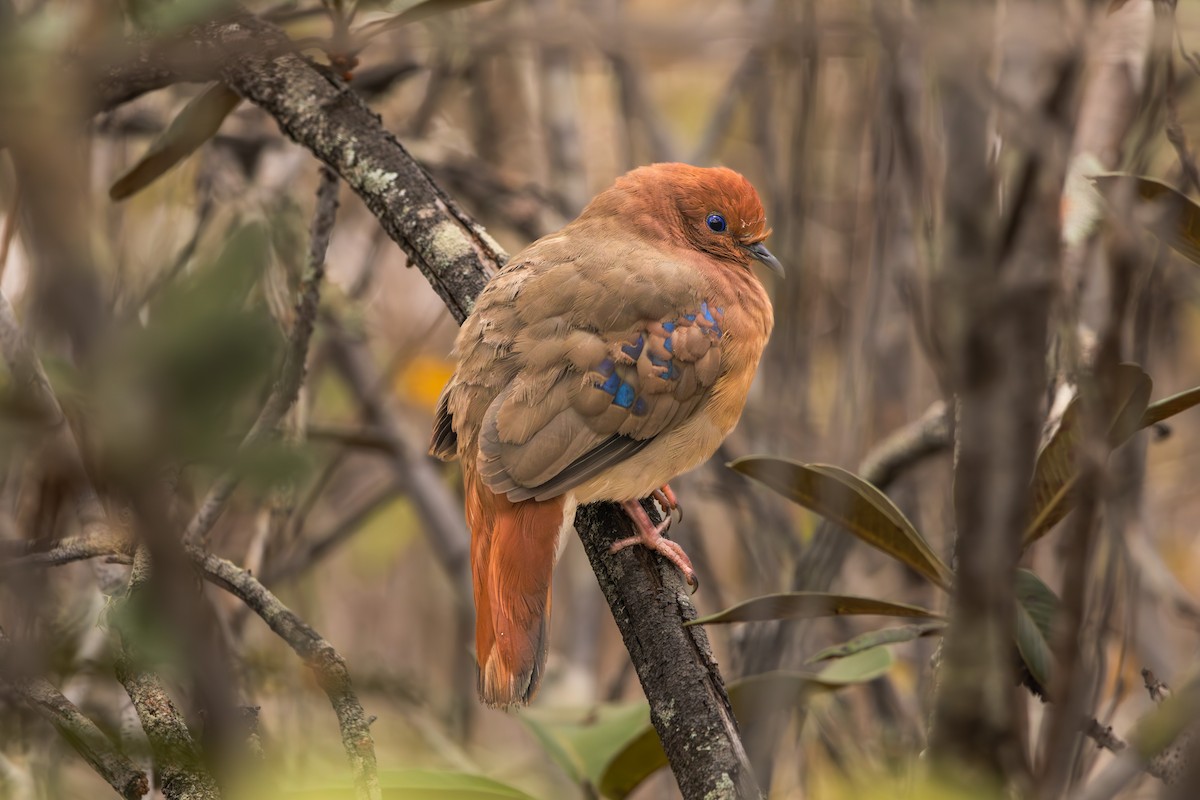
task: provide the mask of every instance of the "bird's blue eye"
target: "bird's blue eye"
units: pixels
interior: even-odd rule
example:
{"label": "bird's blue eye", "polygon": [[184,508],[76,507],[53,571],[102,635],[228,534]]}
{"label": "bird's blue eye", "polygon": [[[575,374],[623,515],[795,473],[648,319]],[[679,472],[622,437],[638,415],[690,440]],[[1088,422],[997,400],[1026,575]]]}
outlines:
{"label": "bird's blue eye", "polygon": [[724,232],[728,226],[725,219],[722,215],[716,214],[710,214],[706,220],[707,227],[712,231],[717,233]]}

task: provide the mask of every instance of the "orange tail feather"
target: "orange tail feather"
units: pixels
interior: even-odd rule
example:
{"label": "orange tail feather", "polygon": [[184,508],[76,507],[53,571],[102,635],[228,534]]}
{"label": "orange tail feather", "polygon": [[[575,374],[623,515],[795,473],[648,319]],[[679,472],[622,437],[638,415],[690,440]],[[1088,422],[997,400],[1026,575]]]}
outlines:
{"label": "orange tail feather", "polygon": [[565,522],[565,503],[562,497],[542,502],[531,500],[512,503],[505,496],[494,494],[470,468],[466,477],[466,514],[472,534],[471,558],[476,610],[476,650],[480,672],[479,689],[481,699],[491,707],[528,704],[535,694],[543,674],[548,648],[548,630],[551,606],[551,585],[558,539]]}

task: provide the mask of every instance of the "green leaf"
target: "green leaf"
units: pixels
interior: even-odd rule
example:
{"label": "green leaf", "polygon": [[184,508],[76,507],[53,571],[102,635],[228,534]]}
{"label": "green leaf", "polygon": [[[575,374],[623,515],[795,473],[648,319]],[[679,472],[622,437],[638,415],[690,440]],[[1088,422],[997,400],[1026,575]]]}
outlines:
{"label": "green leaf", "polygon": [[729,464],[731,468],[760,482],[791,500],[841,525],[864,542],[903,562],[943,589],[949,588],[952,574],[900,510],[879,490],[853,473],[835,466],[803,463],[771,457],[750,456],[737,459]]}
{"label": "green leaf", "polygon": [[[771,672],[753,676],[730,683],[728,687],[730,702],[740,727],[747,729],[761,723],[759,716],[764,713],[789,713],[812,692],[835,690],[846,686],[868,682],[882,676],[892,665],[892,657],[888,648],[880,647],[864,651],[836,662],[817,673],[793,672]],[[623,800],[649,776],[668,763],[655,729],[648,725],[609,761],[599,781],[598,788],[603,797]]]}
{"label": "green leaf", "polygon": [[605,767],[614,754],[622,750],[648,726],[649,712],[645,702],[630,704],[609,704],[588,710],[568,709],[529,709],[518,716],[550,756],[575,783],[582,785],[596,785]]}
{"label": "green leaf", "polygon": [[948,625],[944,620],[925,623],[885,628],[861,634],[846,642],[823,649],[809,658],[805,663],[809,664],[828,659],[844,658],[877,646],[908,642],[922,637],[940,633]]}
{"label": "green leaf", "polygon": [[1041,687],[1049,687],[1053,658],[1053,620],[1059,605],[1058,597],[1031,570],[1019,569],[1016,576],[1015,587],[1017,606],[1017,614],[1015,638],[1020,655],[1030,673]]}
{"label": "green leaf", "polygon": [[843,615],[868,615],[935,618],[941,618],[937,612],[917,606],[857,596],[833,594],[822,592],[792,592],[765,595],[749,599],[720,612],[690,621],[686,625],[806,619]]}
{"label": "green leaf", "polygon": [[[383,771],[379,775],[383,797],[389,800],[534,800],[527,793],[506,784],[476,774],[419,769]],[[293,800],[352,800],[357,796],[353,788],[342,786],[323,788],[310,788],[282,792],[279,796]]]}
{"label": "green leaf", "polygon": [[[1073,491],[1077,478],[1075,458],[1082,436],[1082,409],[1077,396],[1068,405],[1056,430],[1037,457],[1032,485],[1033,498],[1030,523],[1024,535],[1023,545],[1027,547],[1043,536],[1069,512],[1074,502]],[[1109,432],[1109,445],[1114,448],[1127,440],[1143,424],[1152,387],[1151,378],[1135,364],[1120,364],[1117,368],[1116,408],[1113,412]]]}
{"label": "green leaf", "polygon": [[1151,404],[1146,410],[1140,422],[1140,428],[1149,427],[1181,412],[1200,404],[1200,387],[1196,387],[1163,399]]}
{"label": "green leaf", "polygon": [[1135,184],[1137,203],[1135,210],[1138,220],[1162,242],[1195,264],[1200,264],[1200,206],[1185,195],[1169,185],[1153,179],[1119,173],[1111,173],[1092,177],[1100,192],[1111,199],[1121,186],[1131,180]]}
{"label": "green leaf", "polygon": [[223,83],[213,83],[187,104],[130,169],[114,182],[109,191],[111,200],[123,200],[148,186],[214,136],[227,116],[241,103],[241,97]]}

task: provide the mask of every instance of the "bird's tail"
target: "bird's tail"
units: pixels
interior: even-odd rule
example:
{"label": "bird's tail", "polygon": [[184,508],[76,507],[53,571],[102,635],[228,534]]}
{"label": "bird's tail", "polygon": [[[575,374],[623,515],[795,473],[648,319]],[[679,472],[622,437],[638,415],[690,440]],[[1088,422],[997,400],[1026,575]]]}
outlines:
{"label": "bird's tail", "polygon": [[514,503],[488,489],[471,465],[464,465],[467,521],[472,532],[471,559],[476,609],[476,652],[479,669],[479,690],[482,701],[493,708],[529,703],[536,692],[543,673],[548,650],[552,574],[556,558],[558,538],[567,521],[564,497],[544,501],[528,500]]}

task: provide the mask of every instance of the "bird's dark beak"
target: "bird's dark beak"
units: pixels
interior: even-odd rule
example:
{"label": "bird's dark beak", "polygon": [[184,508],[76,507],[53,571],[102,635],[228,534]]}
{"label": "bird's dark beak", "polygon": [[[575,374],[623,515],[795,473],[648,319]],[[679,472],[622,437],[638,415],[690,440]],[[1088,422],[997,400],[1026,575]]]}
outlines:
{"label": "bird's dark beak", "polygon": [[746,247],[750,254],[782,278],[785,277],[784,269],[778,259],[760,242]]}

